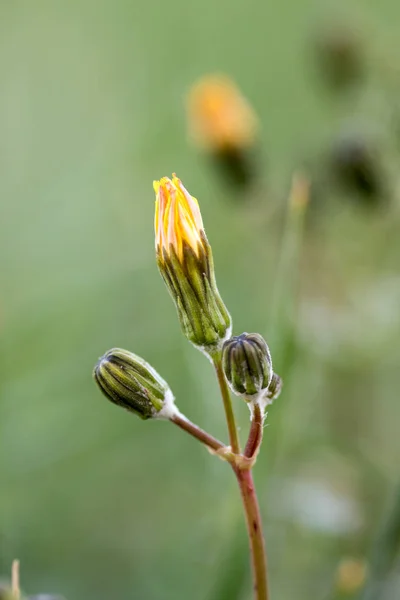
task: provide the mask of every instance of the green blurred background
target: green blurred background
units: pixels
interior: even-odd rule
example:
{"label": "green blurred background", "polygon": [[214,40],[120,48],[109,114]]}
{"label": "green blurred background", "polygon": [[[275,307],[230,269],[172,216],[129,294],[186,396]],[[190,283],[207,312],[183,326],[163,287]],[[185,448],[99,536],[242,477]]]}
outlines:
{"label": "green blurred background", "polygon": [[[282,600],[334,599],[337,565],[346,557],[369,558],[390,503],[399,474],[400,230],[397,190],[396,110],[400,104],[396,66],[400,11],[397,0],[360,0],[339,15],[362,32],[367,75],[356,91],[331,91],[318,70],[313,39],[337,11],[327,4],[308,0],[167,2],[84,0],[1,0],[0,7],[0,258],[0,573],[7,577],[12,558],[20,558],[22,587],[31,593],[54,591],[71,600],[147,599],[244,600],[251,598],[246,536],[236,484],[230,470],[171,424],[139,421],[106,402],[92,383],[91,372],[97,357],[115,345],[144,356],[170,382],[181,411],[219,437],[226,438],[222,408],[211,366],[181,335],[175,311],[157,271],[154,257],[152,180],[175,171],[199,201],[215,258],[219,289],[234,319],[234,332],[259,331],[269,341],[277,372],[284,378],[284,391],[269,415],[264,444],[255,471],[267,538],[273,599]],[[207,158],[187,143],[184,97],[196,78],[214,71],[230,74],[253,105],[261,121],[260,177],[253,187],[241,191],[229,184]],[[330,186],[323,155],[337,132],[353,125],[377,132],[392,193],[389,202],[367,207],[352,193]],[[316,187],[304,224],[285,214],[293,169],[306,165]],[[400,598],[399,576],[388,568],[381,597],[390,600]],[[236,400],[243,438],[249,421],[247,407]],[[392,542],[394,565],[398,538]]]}

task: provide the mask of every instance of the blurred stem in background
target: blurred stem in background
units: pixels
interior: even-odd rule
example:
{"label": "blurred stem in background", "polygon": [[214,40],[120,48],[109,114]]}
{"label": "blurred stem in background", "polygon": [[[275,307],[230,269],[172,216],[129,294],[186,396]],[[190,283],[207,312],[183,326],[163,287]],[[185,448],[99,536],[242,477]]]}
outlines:
{"label": "blurred stem in background", "polygon": [[19,600],[21,595],[20,591],[19,562],[18,560],[14,560],[12,564],[12,575],[11,579],[12,585],[12,596],[14,600]]}
{"label": "blurred stem in background", "polygon": [[243,558],[246,554],[247,550],[247,543],[242,528],[242,517],[238,510],[233,516],[228,538],[226,542],[219,561],[218,578],[213,585],[212,591],[209,597],[215,600],[235,600],[243,597],[243,591],[248,577],[247,566]]}
{"label": "blurred stem in background", "polygon": [[[343,600],[356,597],[355,596],[362,586],[362,591],[357,597],[361,600],[382,600],[394,597],[389,594],[390,577],[400,550],[400,484],[398,484],[390,509],[383,521],[381,530],[372,549],[368,578],[366,578],[367,568],[367,563],[361,560],[353,559],[344,560],[339,566],[335,584],[332,591],[328,596],[326,600]],[[366,586],[362,585],[366,579]]]}
{"label": "blurred stem in background", "polygon": [[398,483],[392,506],[383,522],[381,531],[378,535],[377,539],[372,551],[370,566],[369,577],[364,590],[360,597],[360,600],[378,600],[383,599],[387,586],[388,578],[392,570],[400,551],[400,483]]}
{"label": "blurred stem in background", "polygon": [[[277,267],[276,278],[273,289],[270,315],[268,328],[270,345],[274,353],[274,362],[278,363],[280,372],[285,380],[290,380],[290,371],[293,365],[296,352],[296,329],[298,302],[298,290],[300,267],[300,261],[304,231],[306,210],[309,203],[310,189],[310,182],[305,174],[299,172],[294,175],[288,202],[287,211],[283,232],[280,254]],[[271,469],[276,462],[279,442],[282,438],[284,414],[288,409],[287,401],[283,404],[278,405],[274,417],[274,426],[269,433],[268,437],[266,458]]]}
{"label": "blurred stem in background", "polygon": [[[295,334],[295,327],[297,307],[297,287],[299,267],[299,259],[301,252],[306,211],[309,200],[309,180],[305,175],[299,173],[294,175],[287,209],[277,270],[277,274],[273,290],[270,322],[268,327],[269,335],[268,340],[274,354],[274,362],[278,363],[283,379],[287,378],[294,359],[296,345]],[[229,569],[220,568],[220,577],[214,585],[210,598],[214,600],[237,600],[242,597],[242,591],[244,587],[247,573],[243,566],[243,558],[244,548],[240,518],[236,515],[236,522],[232,523],[232,534],[222,554],[221,564],[229,566]],[[266,458],[270,466],[269,473],[276,460],[277,451],[283,425],[284,411],[288,407],[278,406],[275,413],[274,427],[268,432],[267,441],[268,452]]]}

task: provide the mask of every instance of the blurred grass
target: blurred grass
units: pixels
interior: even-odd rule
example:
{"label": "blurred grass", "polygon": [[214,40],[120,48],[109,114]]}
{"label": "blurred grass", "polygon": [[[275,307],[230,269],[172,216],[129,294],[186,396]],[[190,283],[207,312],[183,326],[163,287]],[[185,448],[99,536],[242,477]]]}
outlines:
{"label": "blurred grass", "polygon": [[[271,3],[200,3],[106,2],[102,0],[15,2],[2,1],[0,8],[0,133],[1,137],[0,182],[0,374],[0,571],[7,574],[13,557],[20,558],[23,584],[30,592],[55,591],[71,600],[213,598],[231,543],[244,548],[244,525],[237,530],[238,494],[229,470],[172,427],[161,423],[141,423],[103,402],[91,380],[91,369],[98,356],[112,346],[126,347],[144,356],[169,380],[182,410],[218,436],[225,436],[222,412],[211,368],[184,340],[154,262],[152,180],[175,170],[200,201],[209,239],[213,245],[219,288],[233,316],[235,332],[259,331],[268,339],[273,334],[270,313],[281,241],[283,208],[292,171],[336,132],[341,115],[351,114],[351,99],[339,109],[321,88],[308,62],[307,40],[324,9],[310,1]],[[398,387],[400,289],[398,207],[382,213],[365,213],[333,189],[325,190],[334,206],[310,226],[302,249],[295,356],[288,375],[274,338],[271,350],[286,384],[278,405],[271,408],[265,443],[256,472],[267,532],[273,592],[280,600],[322,597],[343,554],[367,554],[384,506],[383,498],[397,480],[400,449]],[[182,98],[197,76],[220,70],[235,78],[259,114],[262,124],[262,179],[258,191],[244,203],[186,142]],[[367,1],[354,5],[374,28],[370,43],[385,46],[398,35],[399,4],[393,0]],[[269,436],[280,411],[279,461],[268,462]],[[236,569],[247,567],[247,555],[234,549]],[[247,408],[237,403],[243,431],[248,425]],[[379,96],[382,82],[371,79],[370,94]],[[249,598],[249,586],[244,585],[241,598]],[[367,102],[365,120],[371,119]]]}

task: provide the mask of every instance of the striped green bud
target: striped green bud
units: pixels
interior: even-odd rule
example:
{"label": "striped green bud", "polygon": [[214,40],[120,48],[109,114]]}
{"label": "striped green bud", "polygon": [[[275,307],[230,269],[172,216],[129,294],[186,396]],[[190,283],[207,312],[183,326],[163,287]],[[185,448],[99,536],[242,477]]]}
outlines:
{"label": "striped green bud", "polygon": [[173,395],[168,385],[148,363],[133,353],[118,348],[114,348],[101,357],[95,367],[93,373],[94,378],[101,391],[112,402],[136,414],[143,419],[156,418],[169,418],[176,411],[173,401]]}
{"label": "striped green bud", "polygon": [[243,397],[248,401],[253,400],[255,396],[259,396],[267,391],[269,385],[273,374],[271,357],[268,346],[262,336],[256,333],[250,334],[244,333],[239,336],[232,337],[224,343],[222,354],[223,367],[226,378],[230,387],[235,394]]}
{"label": "striped green bud", "polygon": [[279,396],[281,392],[283,383],[281,377],[275,373],[273,373],[272,378],[270,383],[265,397],[268,401],[267,403],[269,404]]}

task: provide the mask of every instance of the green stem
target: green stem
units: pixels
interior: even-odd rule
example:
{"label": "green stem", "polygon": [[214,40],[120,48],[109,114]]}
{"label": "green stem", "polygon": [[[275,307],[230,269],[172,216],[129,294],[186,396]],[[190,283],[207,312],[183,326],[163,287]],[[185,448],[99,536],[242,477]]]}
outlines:
{"label": "green stem", "polygon": [[221,356],[217,355],[216,357],[213,357],[213,362],[215,369],[220,389],[224,407],[228,429],[231,448],[233,453],[240,454],[240,446],[235,418],[233,411],[229,388],[225,378],[222,366]]}
{"label": "green stem", "polygon": [[246,470],[234,469],[240,489],[244,508],[248,533],[250,547],[254,586],[254,600],[269,600],[268,584],[267,577],[267,564],[260,512],[251,470]]}
{"label": "green stem", "polygon": [[190,421],[182,415],[178,414],[173,416],[170,420],[179,427],[213,450],[218,451],[222,450],[226,448],[224,444],[212,436]]}
{"label": "green stem", "polygon": [[[267,577],[267,563],[263,537],[261,516],[251,470],[247,468],[241,468],[238,463],[236,466],[232,465],[239,485],[245,514],[250,547],[254,586],[254,600],[269,600]],[[213,360],[223,401],[230,439],[231,449],[237,455],[241,454],[235,418],[233,411],[229,389],[222,368],[221,355],[216,355]],[[256,410],[257,418],[256,428],[258,433],[250,443],[249,452],[256,452],[256,445],[260,441],[259,432],[259,425],[261,419],[261,434],[262,432],[262,418]]]}
{"label": "green stem", "polygon": [[400,549],[400,484],[398,484],[392,506],[384,520],[380,534],[379,534],[374,546],[371,559],[370,574],[363,593],[360,600],[378,600],[384,597],[385,584],[394,565]]}

